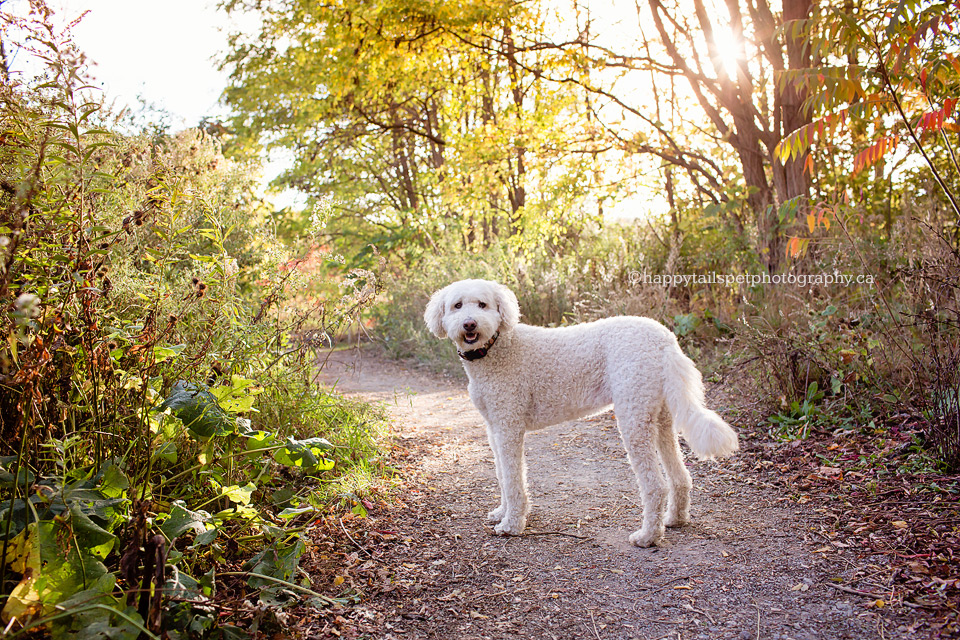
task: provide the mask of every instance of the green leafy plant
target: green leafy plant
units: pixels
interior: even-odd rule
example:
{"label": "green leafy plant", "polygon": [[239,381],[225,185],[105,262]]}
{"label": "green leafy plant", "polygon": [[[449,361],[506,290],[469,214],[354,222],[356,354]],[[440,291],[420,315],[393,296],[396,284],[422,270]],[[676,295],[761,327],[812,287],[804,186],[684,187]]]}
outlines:
{"label": "green leafy plant", "polygon": [[811,382],[807,390],[806,397],[801,401],[791,401],[788,411],[779,413],[768,418],[769,422],[775,426],[773,433],[779,439],[786,440],[805,439],[809,435],[811,427],[815,425],[823,414],[817,405],[824,398],[824,392],[819,390],[816,382]]}
{"label": "green leafy plant", "polygon": [[[315,497],[355,467],[375,468],[381,417],[369,408],[343,400],[314,385],[315,343],[303,335],[328,336],[355,320],[377,295],[380,277],[373,271],[353,271],[318,293],[293,250],[271,231],[270,217],[248,166],[224,158],[217,140],[201,132],[123,134],[84,79],[79,57],[38,1],[36,15],[4,26],[3,39],[25,32],[48,67],[48,76],[36,84],[5,84],[0,116],[0,350],[0,533],[0,588],[5,598],[0,617],[12,633],[44,625],[54,637],[159,637],[165,617],[178,637],[239,637],[240,630],[219,627],[218,617],[200,614],[225,586],[215,569],[234,568],[270,607],[278,604],[275,585],[309,594],[319,606],[331,604],[293,577],[303,548],[304,503],[315,512],[325,504]],[[271,497],[294,477],[299,491],[279,502]]]}

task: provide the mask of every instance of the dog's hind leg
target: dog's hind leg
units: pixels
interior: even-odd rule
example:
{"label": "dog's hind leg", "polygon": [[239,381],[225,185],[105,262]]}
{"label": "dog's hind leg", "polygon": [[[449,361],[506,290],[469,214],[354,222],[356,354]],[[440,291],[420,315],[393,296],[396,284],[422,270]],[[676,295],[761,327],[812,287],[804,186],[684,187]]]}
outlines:
{"label": "dog's hind leg", "polygon": [[526,518],[529,508],[529,503],[526,484],[526,468],[524,452],[524,435],[521,427],[502,429],[493,429],[490,438],[494,451],[495,458],[499,463],[499,476],[501,487],[501,499],[504,510],[502,520],[493,528],[498,535],[521,535],[526,525]]}
{"label": "dog's hind leg", "polygon": [[641,528],[629,536],[630,542],[639,547],[648,547],[658,543],[664,534],[664,511],[667,498],[667,489],[665,479],[658,458],[656,445],[659,426],[659,411],[653,412],[635,407],[625,406],[621,403],[615,406],[619,429],[629,460],[638,480],[643,509],[643,518]]}
{"label": "dog's hind leg", "polygon": [[677,527],[689,523],[690,492],[692,485],[691,477],[685,465],[678,441],[678,437],[673,425],[673,419],[665,403],[660,410],[657,446],[669,486],[669,496],[666,510],[665,525],[669,527]]}

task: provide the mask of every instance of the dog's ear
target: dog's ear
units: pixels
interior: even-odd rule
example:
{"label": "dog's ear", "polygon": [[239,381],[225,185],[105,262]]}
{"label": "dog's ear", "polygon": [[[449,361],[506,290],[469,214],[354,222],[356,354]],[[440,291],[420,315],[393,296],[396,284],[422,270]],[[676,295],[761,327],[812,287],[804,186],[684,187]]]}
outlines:
{"label": "dog's ear", "polygon": [[443,319],[445,308],[445,299],[447,288],[435,291],[425,309],[424,316],[424,320],[429,330],[438,338],[446,338],[446,332],[443,326]]}
{"label": "dog's ear", "polygon": [[514,293],[508,288],[498,283],[496,297],[498,310],[502,319],[500,330],[511,330],[520,322],[520,311],[517,299]]}

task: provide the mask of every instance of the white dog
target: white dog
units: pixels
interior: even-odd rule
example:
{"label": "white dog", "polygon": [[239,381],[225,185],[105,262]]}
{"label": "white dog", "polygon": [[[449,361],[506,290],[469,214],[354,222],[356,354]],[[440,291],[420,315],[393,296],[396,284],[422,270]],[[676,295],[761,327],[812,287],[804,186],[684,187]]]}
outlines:
{"label": "white dog", "polygon": [[627,315],[561,328],[542,328],[519,323],[520,312],[515,294],[501,284],[483,280],[462,280],[435,292],[423,314],[427,326],[438,338],[448,337],[456,344],[469,380],[469,396],[486,421],[501,493],[501,505],[488,514],[498,535],[519,535],[524,530],[528,511],[524,449],[524,433],[597,412],[613,404],[627,455],[639,482],[643,508],[642,527],[628,538],[633,544],[644,548],[661,542],[665,526],[679,526],[689,522],[689,495],[692,483],[679,448],[675,428],[702,459],[730,455],[739,448],[735,430],[705,405],[701,376],[692,361],[683,354],[673,333],[655,320]]}

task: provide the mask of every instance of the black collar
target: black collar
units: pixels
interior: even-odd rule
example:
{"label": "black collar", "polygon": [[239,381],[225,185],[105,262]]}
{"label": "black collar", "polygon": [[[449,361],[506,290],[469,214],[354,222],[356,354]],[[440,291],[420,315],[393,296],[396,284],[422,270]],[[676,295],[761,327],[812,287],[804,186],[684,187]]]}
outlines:
{"label": "black collar", "polygon": [[499,330],[481,347],[470,351],[462,352],[458,350],[458,354],[461,359],[468,361],[472,361],[480,359],[486,356],[489,350],[497,340],[499,336]]}

